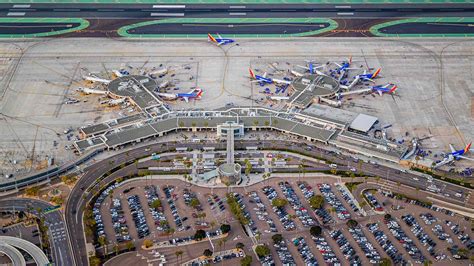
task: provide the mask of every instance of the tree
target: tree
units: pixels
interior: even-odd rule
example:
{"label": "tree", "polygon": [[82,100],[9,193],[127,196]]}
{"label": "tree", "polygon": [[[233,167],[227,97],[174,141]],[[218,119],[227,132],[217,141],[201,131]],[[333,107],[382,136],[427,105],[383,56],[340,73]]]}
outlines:
{"label": "tree", "polygon": [[314,209],[319,209],[323,207],[325,201],[323,196],[321,195],[315,195],[310,198],[309,197],[309,202],[310,206]]}
{"label": "tree", "polygon": [[213,253],[210,249],[205,249],[203,253],[203,255],[207,257],[211,257]]}
{"label": "tree", "polygon": [[34,187],[27,187],[25,191],[26,195],[31,196],[38,196],[39,194],[39,190],[41,189],[37,186],[32,186]]}
{"label": "tree", "polygon": [[151,202],[151,208],[156,209],[162,207],[162,203],[160,199],[157,199]]}
{"label": "tree", "polygon": [[274,234],[272,237],[272,239],[274,243],[274,244],[278,244],[282,242],[280,241],[283,241],[283,236],[280,234]]}
{"label": "tree", "polygon": [[149,239],[145,239],[143,243],[146,248],[149,248],[153,246],[153,241]]}
{"label": "tree", "polygon": [[101,261],[98,257],[94,256],[90,256],[92,257],[89,257],[89,264],[92,266],[97,266],[101,265]]}
{"label": "tree", "polygon": [[239,249],[243,249],[245,245],[241,242],[239,242],[236,244],[236,248]]}
{"label": "tree", "polygon": [[223,234],[230,232],[231,228],[232,227],[228,224],[223,224],[220,226],[220,230],[221,230]]}
{"label": "tree", "polygon": [[183,254],[184,252],[181,250],[177,250],[176,252],[175,250],[175,255],[176,255],[178,262],[178,266],[179,264],[179,259]]}
{"label": "tree", "polygon": [[195,208],[199,206],[200,205],[200,201],[196,198],[192,198],[190,202],[189,201],[189,205],[193,208]]}
{"label": "tree", "polygon": [[311,235],[316,237],[320,236],[322,232],[322,228],[319,226],[312,226],[310,229],[310,231]]}
{"label": "tree", "polygon": [[260,257],[264,257],[269,255],[270,254],[270,250],[268,246],[264,244],[260,244],[262,245],[258,245],[255,249],[256,254]]}
{"label": "tree", "polygon": [[198,230],[197,230],[194,236],[194,240],[200,241],[201,240],[205,238],[206,236],[206,234],[204,230],[200,229]]}
{"label": "tree", "polygon": [[245,257],[241,259],[240,264],[241,262],[241,266],[250,266],[252,264],[252,260],[253,260],[252,256],[250,256],[246,255]]}
{"label": "tree", "polygon": [[392,217],[391,214],[388,213],[384,215],[384,219],[387,220],[391,220]]}
{"label": "tree", "polygon": [[126,244],[126,247],[128,251],[130,251],[135,247],[133,242],[132,241],[128,241]]}
{"label": "tree", "polygon": [[277,197],[278,198],[273,199],[272,202],[272,206],[277,207],[283,207],[288,204],[288,201],[285,199]]}
{"label": "tree", "polygon": [[120,245],[116,244],[113,246],[113,250],[115,253],[115,255],[119,255],[118,254],[120,250],[119,246]]}
{"label": "tree", "polygon": [[390,259],[386,258],[382,258],[380,262],[379,266],[391,266],[392,264]]}
{"label": "tree", "polygon": [[347,221],[346,225],[351,228],[353,228],[357,226],[358,224],[358,222],[352,219],[351,219]]}
{"label": "tree", "polygon": [[64,203],[64,199],[60,194],[59,196],[55,196],[51,198],[51,202],[52,202],[58,205],[62,205]]}

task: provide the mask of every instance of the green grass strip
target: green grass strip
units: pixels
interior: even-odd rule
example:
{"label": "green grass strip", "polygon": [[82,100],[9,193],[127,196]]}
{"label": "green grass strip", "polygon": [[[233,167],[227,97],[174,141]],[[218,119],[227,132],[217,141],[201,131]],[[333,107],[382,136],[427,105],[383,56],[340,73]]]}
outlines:
{"label": "green grass strip", "polygon": [[0,18],[0,23],[52,23],[56,24],[63,23],[80,23],[80,25],[66,29],[55,31],[51,31],[35,33],[25,34],[0,34],[0,38],[27,38],[42,37],[46,37],[58,35],[78,31],[86,28],[89,26],[89,22],[87,20],[79,18]]}
{"label": "green grass strip", "polygon": [[415,18],[405,19],[387,22],[375,25],[370,28],[370,32],[375,36],[382,37],[473,37],[474,34],[470,33],[463,34],[461,33],[450,33],[428,34],[394,34],[381,32],[382,29],[391,26],[400,24],[411,23],[458,23],[462,22],[466,23],[474,23],[474,18],[464,17],[428,17],[424,18]]}
{"label": "green grass strip", "polygon": [[146,38],[206,38],[208,34],[132,34],[127,32],[130,30],[145,26],[160,24],[166,24],[177,23],[181,24],[200,23],[225,24],[228,23],[237,24],[266,23],[270,24],[275,23],[275,24],[282,23],[300,23],[304,24],[315,23],[329,23],[329,26],[318,30],[298,33],[280,34],[225,34],[225,37],[230,38],[249,38],[268,37],[272,38],[287,37],[301,37],[319,34],[336,29],[338,26],[337,22],[331,19],[321,18],[175,18],[169,19],[147,21],[125,26],[121,28],[117,31],[119,35],[123,37]]}

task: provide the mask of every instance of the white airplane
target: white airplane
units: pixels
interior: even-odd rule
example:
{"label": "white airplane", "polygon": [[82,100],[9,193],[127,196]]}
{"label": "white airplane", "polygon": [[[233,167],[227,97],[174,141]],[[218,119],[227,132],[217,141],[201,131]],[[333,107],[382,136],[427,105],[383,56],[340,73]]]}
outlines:
{"label": "white airplane", "polygon": [[113,70],[113,73],[118,77],[122,77],[130,75],[127,73],[129,72],[127,72],[123,70]]}
{"label": "white airplane", "polygon": [[308,62],[308,66],[297,65],[297,67],[304,69],[306,69],[310,74],[325,75],[324,73],[318,70],[316,70],[324,67],[324,65],[320,65],[318,66],[312,65],[314,64],[310,62],[309,64]]}
{"label": "white airplane", "polygon": [[167,67],[165,67],[163,68],[154,70],[149,73],[149,75],[161,76],[167,74],[169,70]]}
{"label": "white airplane", "polygon": [[295,76],[297,77],[301,77],[305,75],[301,73],[294,70],[291,70],[290,73]]}
{"label": "white airplane", "polygon": [[175,94],[169,93],[158,93],[156,94],[166,100],[170,100],[183,99],[187,102],[189,102],[189,99],[200,99],[203,93],[202,89],[194,89],[187,93],[179,93]]}
{"label": "white airplane", "polygon": [[93,82],[97,82],[101,83],[108,84],[112,81],[109,80],[100,78],[93,76],[88,75],[83,77],[85,78],[83,79]]}
{"label": "white airplane", "polygon": [[249,68],[250,77],[255,80],[251,81],[254,83],[264,83],[269,84],[273,83],[282,84],[286,84],[290,85],[291,83],[291,81],[284,80],[271,78],[267,78],[267,73],[265,72],[262,76],[258,75],[255,75],[251,68],[250,70]]}
{"label": "white airplane", "polygon": [[87,95],[92,94],[107,95],[109,93],[108,91],[93,89],[81,87],[77,89],[77,91],[87,94]]}
{"label": "white airplane", "polygon": [[165,100],[176,100],[178,98],[177,95],[178,94],[166,93],[157,93],[158,97],[159,96]]}
{"label": "white airplane", "polygon": [[472,161],[474,161],[474,158],[471,158],[463,156],[464,155],[468,153],[472,144],[473,143],[469,143],[464,149],[459,150],[455,150],[455,149],[450,143],[449,145],[451,152],[446,154],[443,160],[435,165],[433,168],[435,169],[442,166],[450,163],[456,160],[464,159]]}
{"label": "white airplane", "polygon": [[162,82],[158,85],[159,90],[160,89],[163,89],[169,86],[170,84],[171,83],[167,80],[166,80]]}
{"label": "white airplane", "polygon": [[346,90],[350,90],[351,89],[359,82],[360,78],[359,76],[356,76],[352,82],[348,85],[340,85],[341,88]]}
{"label": "white airplane", "polygon": [[125,102],[125,98],[121,98],[119,99],[114,99],[109,101],[108,104],[109,106],[113,106],[118,105]]}

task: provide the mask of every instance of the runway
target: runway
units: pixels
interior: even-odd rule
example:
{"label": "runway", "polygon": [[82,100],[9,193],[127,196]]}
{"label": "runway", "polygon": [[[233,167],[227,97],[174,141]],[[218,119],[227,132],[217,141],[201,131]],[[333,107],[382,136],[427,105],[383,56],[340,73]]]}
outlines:
{"label": "runway", "polygon": [[255,34],[256,32],[259,34],[289,34],[305,32],[323,29],[329,26],[329,23],[306,24],[300,23],[273,23],[269,24],[263,23],[229,24],[195,23],[189,24],[185,24],[169,23],[171,24],[150,25],[133,29],[127,32],[131,34],[187,34],[191,33],[196,34],[204,34],[217,32],[220,34]]}
{"label": "runway", "polygon": [[31,34],[47,32],[64,30],[76,27],[80,25],[79,23],[0,23],[0,34]]}
{"label": "runway", "polygon": [[[272,26],[264,25],[266,18],[330,18],[339,22],[339,27],[331,33],[331,36],[352,37],[371,37],[370,33],[359,33],[367,32],[371,26],[377,23],[390,21],[398,19],[426,17],[474,17],[474,6],[470,4],[450,4],[354,4],[350,5],[318,4],[249,4],[245,5],[223,4],[156,5],[150,4],[36,4],[24,5],[0,4],[0,16],[5,19],[28,18],[81,18],[89,20],[91,25],[86,29],[73,33],[64,34],[60,36],[89,37],[117,37],[116,31],[121,27],[143,21],[173,18],[210,18],[214,19],[227,18],[245,19],[252,18],[261,18],[263,25],[256,27],[238,27],[222,29],[209,26],[208,31],[217,30],[227,34],[281,34],[296,30],[292,27],[286,26]],[[148,27],[142,29],[143,33],[162,34],[194,34],[207,31],[205,27],[194,27],[178,24],[160,25],[159,29]],[[6,31],[10,34],[25,34],[36,31],[27,27]],[[430,30],[436,30],[436,28],[415,26],[419,31]],[[453,27],[446,27],[441,30],[457,32],[460,30]],[[302,25],[296,32],[307,30],[313,26]],[[400,26],[401,31],[408,27]],[[361,23],[352,23],[356,19]],[[320,36],[326,36],[326,32]]]}

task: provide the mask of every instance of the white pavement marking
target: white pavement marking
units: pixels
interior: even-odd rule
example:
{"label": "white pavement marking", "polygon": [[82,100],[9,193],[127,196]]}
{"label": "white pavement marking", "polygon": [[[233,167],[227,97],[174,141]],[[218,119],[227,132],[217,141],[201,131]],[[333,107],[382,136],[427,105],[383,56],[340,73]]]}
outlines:
{"label": "white pavement marking", "polygon": [[351,8],[351,6],[349,5],[345,5],[347,6],[335,6],[335,8]]}
{"label": "white pavement marking", "polygon": [[19,4],[17,5],[13,5],[13,8],[29,8],[32,6],[28,4],[21,5],[23,4]]}
{"label": "white pavement marking", "polygon": [[171,17],[178,17],[186,15],[183,13],[151,13],[151,16],[156,16]]}
{"label": "white pavement marking", "polygon": [[354,13],[352,12],[338,12],[337,15],[343,16],[350,15],[354,15]]}
{"label": "white pavement marking", "polygon": [[6,16],[23,16],[27,13],[23,12],[10,12],[6,14],[8,15]]}
{"label": "white pavement marking", "polygon": [[187,7],[184,5],[153,5],[153,8],[161,8],[168,9],[177,8],[175,9],[182,8],[180,9]]}
{"label": "white pavement marking", "polygon": [[244,9],[247,7],[245,6],[229,6],[230,9]]}
{"label": "white pavement marking", "polygon": [[229,15],[234,16],[243,16],[248,15],[244,12],[232,12],[230,13],[229,14]]}

